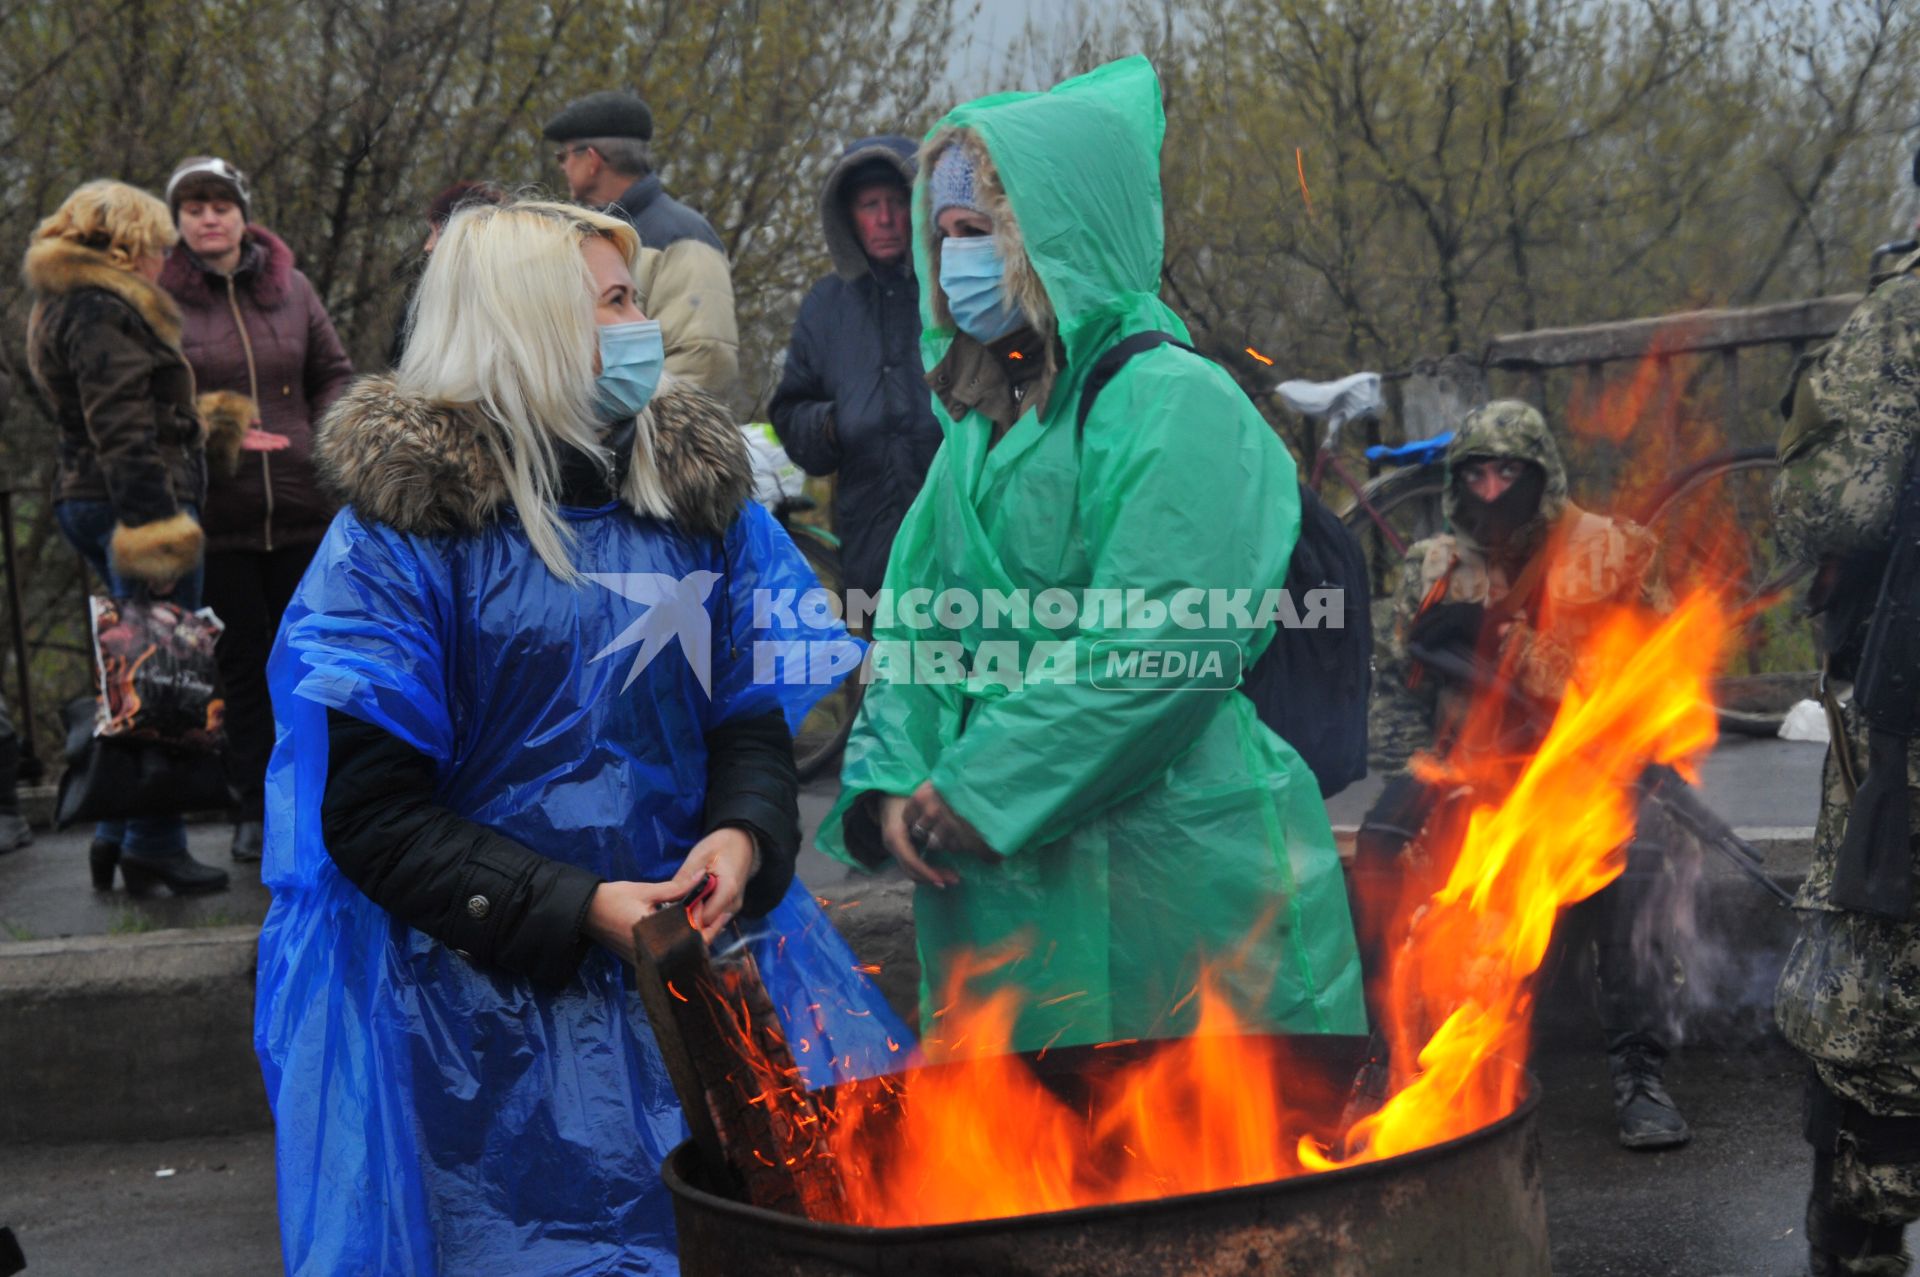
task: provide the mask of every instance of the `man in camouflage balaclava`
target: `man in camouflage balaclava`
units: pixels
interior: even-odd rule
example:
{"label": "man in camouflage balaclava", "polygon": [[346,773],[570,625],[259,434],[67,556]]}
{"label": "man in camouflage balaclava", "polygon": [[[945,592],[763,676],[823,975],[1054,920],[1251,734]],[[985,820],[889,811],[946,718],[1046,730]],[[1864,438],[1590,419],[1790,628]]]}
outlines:
{"label": "man in camouflage balaclava", "polygon": [[[1569,501],[1566,469],[1541,413],[1528,404],[1506,399],[1470,412],[1447,448],[1444,508],[1451,530],[1410,547],[1394,595],[1389,657],[1378,677],[1373,723],[1374,769],[1396,772],[1361,829],[1355,872],[1363,950],[1377,963],[1384,901],[1395,899],[1403,875],[1421,872],[1420,834],[1440,800],[1404,770],[1415,752],[1443,753],[1456,745],[1470,699],[1489,690],[1472,678],[1474,671],[1500,671],[1538,711],[1531,717],[1517,713],[1502,752],[1525,754],[1537,743],[1538,727],[1572,682],[1586,681],[1573,655],[1601,617],[1623,604],[1665,611],[1672,602],[1655,577],[1652,538],[1634,525],[1588,513]],[[1666,1048],[1648,955],[1648,904],[1663,858],[1637,839],[1625,874],[1567,915],[1572,933],[1594,948],[1597,1001],[1607,1040],[1621,1143],[1632,1149],[1660,1149],[1684,1144],[1691,1132],[1661,1081]],[[1655,836],[1654,822],[1643,812],[1639,838]]]}

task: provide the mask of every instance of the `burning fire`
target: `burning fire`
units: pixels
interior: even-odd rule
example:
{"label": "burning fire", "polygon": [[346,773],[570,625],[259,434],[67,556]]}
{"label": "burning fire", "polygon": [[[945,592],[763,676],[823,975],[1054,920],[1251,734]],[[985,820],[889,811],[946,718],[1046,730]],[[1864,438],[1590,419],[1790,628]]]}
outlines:
{"label": "burning fire", "polygon": [[[845,1223],[912,1226],[1063,1210],[1254,1184],[1396,1155],[1463,1135],[1508,1115],[1520,1101],[1536,975],[1560,910],[1596,892],[1621,872],[1635,817],[1634,782],[1649,763],[1688,764],[1712,744],[1716,728],[1707,685],[1730,622],[1714,595],[1697,591],[1663,620],[1626,608],[1609,615],[1582,646],[1578,668],[1600,673],[1567,693],[1530,755],[1487,748],[1511,737],[1513,707],[1497,694],[1472,708],[1459,750],[1426,764],[1433,778],[1476,797],[1455,804],[1428,853],[1445,861],[1405,903],[1391,933],[1398,938],[1382,998],[1392,1061],[1390,1093],[1381,1108],[1340,1130],[1345,1097],[1290,1064],[1288,1042],[1249,1031],[1209,973],[1187,997],[1197,1000],[1199,1027],[1189,1038],[1133,1045],[1061,1082],[1044,1082],[1026,1058],[1008,1053],[1020,1000],[1010,991],[968,1000],[967,982],[1014,955],[980,954],[959,965],[941,1021],[946,1042],[967,1046],[965,1057],[843,1087],[798,1120],[826,1128],[810,1155],[831,1158]],[[762,1099],[792,1092],[772,1078]]]}
{"label": "burning fire", "polygon": [[1635,823],[1634,783],[1648,764],[1671,763],[1685,775],[1717,737],[1709,683],[1731,622],[1716,595],[1700,590],[1661,623],[1623,608],[1592,633],[1579,664],[1605,673],[1591,689],[1571,683],[1538,749],[1518,767],[1489,746],[1511,728],[1512,707],[1501,698],[1482,698],[1471,709],[1460,747],[1433,768],[1432,778],[1446,786],[1503,794],[1501,802],[1466,806],[1457,853],[1440,889],[1411,908],[1392,933],[1404,937],[1391,965],[1384,1002],[1393,1069],[1390,1099],[1347,1132],[1344,1158],[1301,1139],[1299,1157],[1313,1170],[1388,1157],[1458,1136],[1504,1116],[1519,1100],[1520,1073],[1510,1062],[1524,1061],[1533,1004],[1532,978],[1544,960],[1558,911],[1592,895],[1621,874]]}

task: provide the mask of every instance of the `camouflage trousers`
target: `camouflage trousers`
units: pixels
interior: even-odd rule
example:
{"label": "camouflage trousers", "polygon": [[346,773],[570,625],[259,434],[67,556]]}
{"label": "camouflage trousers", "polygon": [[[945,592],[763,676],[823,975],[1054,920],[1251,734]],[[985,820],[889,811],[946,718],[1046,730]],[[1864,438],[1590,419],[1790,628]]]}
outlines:
{"label": "camouflage trousers", "polygon": [[[1920,923],[1890,921],[1852,913],[1809,911],[1784,969],[1776,997],[1776,1017],[1788,1042],[1808,1056],[1826,1090],[1877,1118],[1920,1119]],[[1868,1224],[1899,1226],[1920,1218],[1920,1157],[1889,1157],[1865,1147],[1855,1133],[1845,1130],[1815,1140],[1825,1184],[1815,1183],[1814,1195],[1839,1213]],[[1839,1271],[1882,1277],[1907,1272],[1905,1255],[1860,1261]]]}
{"label": "camouflage trousers", "polygon": [[[1787,1041],[1807,1056],[1826,1091],[1874,1117],[1920,1121],[1920,920],[1894,921],[1830,909],[1836,854],[1845,834],[1850,798],[1834,748],[1825,759],[1813,862],[1797,902],[1802,907],[1800,935],[1786,963],[1776,993],[1776,1019]],[[1871,1225],[1899,1226],[1920,1218],[1920,1159],[1863,1150],[1861,1141],[1844,1131],[1816,1139],[1815,1201],[1824,1199],[1837,1211]],[[1858,768],[1868,759],[1865,727],[1848,703],[1842,714],[1842,727]],[[1840,1271],[1878,1277],[1907,1272],[1906,1258],[1887,1256],[1843,1266]],[[1920,748],[1909,752],[1908,777],[1915,798],[1914,829],[1920,829]]]}

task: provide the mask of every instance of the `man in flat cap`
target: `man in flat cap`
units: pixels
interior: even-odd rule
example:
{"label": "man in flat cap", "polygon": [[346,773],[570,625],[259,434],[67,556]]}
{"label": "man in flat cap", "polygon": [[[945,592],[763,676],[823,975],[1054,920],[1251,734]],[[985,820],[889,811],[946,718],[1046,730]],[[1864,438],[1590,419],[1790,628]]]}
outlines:
{"label": "man in flat cap", "polygon": [[629,91],[600,91],[572,102],[545,125],[543,135],[556,144],[555,156],[574,199],[631,222],[649,253],[636,281],[643,293],[642,311],[661,325],[666,348],[666,372],[726,401],[738,379],[738,335],[730,270],[722,242],[704,217],[666,193],[651,161],[652,115],[644,100]]}

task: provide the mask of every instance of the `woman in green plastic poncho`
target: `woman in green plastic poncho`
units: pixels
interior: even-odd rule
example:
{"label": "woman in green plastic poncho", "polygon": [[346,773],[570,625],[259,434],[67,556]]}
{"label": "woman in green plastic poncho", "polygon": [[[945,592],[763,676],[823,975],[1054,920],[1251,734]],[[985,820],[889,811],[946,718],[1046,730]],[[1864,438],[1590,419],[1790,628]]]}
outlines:
{"label": "woman in green plastic poncho", "polygon": [[[828,852],[872,867],[893,855],[914,878],[923,1007],[936,1007],[957,962],[970,952],[1019,953],[973,981],[975,994],[1011,984],[1024,996],[1013,1049],[1189,1033],[1197,1008],[1190,995],[1204,962],[1255,1029],[1304,1033],[1364,1033],[1360,975],[1340,866],[1316,781],[1295,750],[1262,725],[1232,677],[1273,639],[1274,626],[1208,602],[1280,588],[1300,523],[1294,461],[1224,370],[1176,346],[1161,345],[1129,360],[1075,426],[1082,382],[1097,358],[1131,333],[1188,331],[1157,295],[1164,242],[1158,170],[1164,123],[1158,79],[1147,60],[1133,57],[1037,94],[999,94],[956,108],[928,135],[915,194],[916,265],[923,284],[923,353],[945,442],[894,544],[885,590],[897,602],[913,589],[937,604],[879,610],[880,669],[846,752],[842,796],[819,836]],[[1237,647],[1224,682],[1147,676],[1127,652],[1216,650]],[[964,653],[960,669],[925,655],[935,647]],[[992,592],[1030,607],[977,605]]]}

